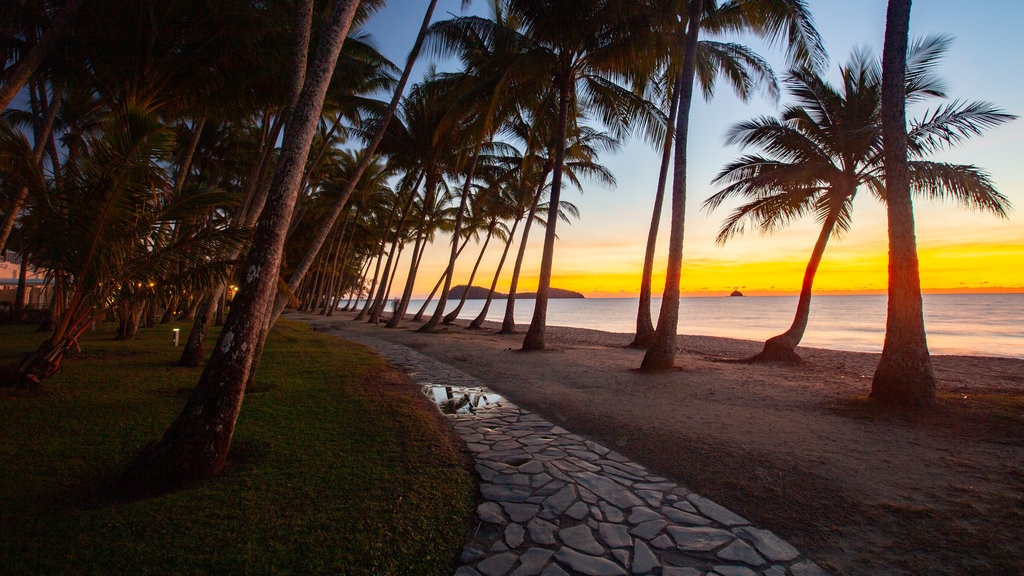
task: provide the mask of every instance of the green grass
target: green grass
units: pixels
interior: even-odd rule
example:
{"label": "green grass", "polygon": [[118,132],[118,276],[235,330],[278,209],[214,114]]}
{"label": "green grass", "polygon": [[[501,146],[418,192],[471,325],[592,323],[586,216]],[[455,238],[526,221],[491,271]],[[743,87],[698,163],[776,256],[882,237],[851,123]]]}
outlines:
{"label": "green grass", "polygon": [[[170,347],[170,327],[181,327],[183,341],[189,326],[184,323],[145,330],[135,342],[118,342],[103,328],[82,341],[82,353],[66,361],[62,372],[44,383],[43,393],[32,395],[4,391],[0,397],[0,568],[2,574],[448,574],[463,540],[472,500],[472,482],[451,445],[445,423],[427,409],[424,398],[367,349],[312,332],[304,325],[282,322],[270,338],[256,380],[256,392],[246,395],[227,468],[214,480],[161,496],[135,500],[120,499],[107,488],[142,446],[158,437],[180,410],[200,371],[173,366],[181,349]],[[0,327],[0,365],[15,362],[43,338],[30,327]]]}

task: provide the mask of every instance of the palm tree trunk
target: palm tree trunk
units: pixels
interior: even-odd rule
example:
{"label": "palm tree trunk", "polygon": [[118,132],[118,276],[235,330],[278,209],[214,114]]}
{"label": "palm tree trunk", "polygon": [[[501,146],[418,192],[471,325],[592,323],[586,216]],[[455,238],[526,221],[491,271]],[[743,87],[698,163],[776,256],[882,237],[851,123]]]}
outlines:
{"label": "palm tree trunk", "polygon": [[[60,107],[63,93],[63,84],[54,88],[54,93],[45,111],[45,116],[39,130],[33,151],[33,160],[42,168],[44,155],[46,148],[46,143],[51,140],[53,126]],[[28,198],[29,186],[21,186],[0,228],[0,251],[4,250],[8,239],[16,221]],[[55,178],[60,172],[59,161],[54,160],[54,172]]]}
{"label": "palm tree trunk", "polygon": [[79,5],[81,0],[66,0],[39,41],[28,53],[22,61],[12,67],[0,91],[0,110],[5,110],[45,58],[53,49],[63,35]]}
{"label": "palm tree trunk", "polygon": [[[421,307],[411,320],[414,322],[420,322],[427,309],[443,283],[445,279],[447,271],[444,271],[438,279],[429,295],[425,300]],[[469,242],[468,238],[461,243],[458,253],[460,255]]]}
{"label": "palm tree trunk", "polygon": [[546,313],[553,262],[553,254],[556,237],[556,226],[559,215],[561,184],[565,156],[570,102],[569,78],[561,78],[559,89],[559,114],[555,134],[556,140],[551,190],[548,203],[549,208],[533,317],[524,339],[521,350],[526,351],[542,350],[545,346],[544,335],[546,325]]}
{"label": "palm tree trunk", "polygon": [[671,162],[674,137],[674,130],[678,108],[681,79],[677,76],[674,83],[669,105],[670,110],[663,148],[662,158],[654,205],[645,252],[639,298],[635,337],[629,346],[633,348],[647,348],[654,339],[654,327],[651,315],[651,298],[653,269],[657,239],[660,223],[669,166]]}
{"label": "palm tree trunk", "polygon": [[454,310],[446,315],[443,320],[443,324],[451,324],[458,316],[465,303],[468,298],[469,290],[472,286],[473,281],[493,233],[493,224],[490,230],[489,230],[477,259],[471,272],[466,289],[463,293],[458,304]]}
{"label": "palm tree trunk", "polygon": [[[359,162],[341,194],[337,198],[326,216],[314,234],[301,260],[296,263],[295,269],[288,280],[288,286],[292,291],[301,282],[314,258],[353,192],[373,159],[375,153],[400,102],[414,66],[422,47],[437,0],[430,0],[417,37],[393,96],[376,132],[360,156]],[[275,304],[274,308],[283,310],[283,305]],[[279,313],[274,314],[275,321]]]}
{"label": "palm tree trunk", "polygon": [[539,202],[542,189],[546,180],[548,171],[545,170],[538,185],[526,219],[522,237],[513,271],[502,324],[499,334],[512,334],[516,332],[516,327],[514,319],[514,312],[519,278],[530,232]]}
{"label": "palm tree trunk", "polygon": [[[405,285],[397,307],[386,326],[392,328],[398,327],[403,319],[414,288],[422,253],[426,246],[427,229],[426,225],[428,214],[428,197],[432,198],[434,194],[425,192],[424,208],[421,212],[416,229],[417,231],[413,249],[413,257],[411,258],[409,270]],[[436,186],[432,181],[427,183],[428,187]]]}
{"label": "palm tree trunk", "polygon": [[828,241],[833,231],[842,207],[838,201],[833,209],[829,212],[820,232],[805,270],[804,274],[796,312],[792,324],[786,332],[768,339],[765,343],[762,351],[749,360],[753,361],[767,361],[800,362],[801,358],[794,352],[802,339],[808,323],[813,282]]}
{"label": "palm tree trunk", "polygon": [[889,279],[886,332],[881,357],[872,382],[871,398],[884,404],[911,407],[923,407],[935,404],[935,380],[925,334],[912,200],[909,187],[905,99],[905,70],[911,0],[889,0],[883,53],[882,110],[883,148],[886,181],[889,246]]}
{"label": "palm tree trunk", "polygon": [[462,224],[476,167],[483,142],[483,138],[479,138],[476,144],[464,185],[460,198],[460,203],[457,210],[452,235],[450,255],[444,278],[444,284],[438,299],[438,304],[430,319],[422,326],[416,330],[419,332],[429,332],[434,330],[441,321],[447,301],[456,262],[458,255],[459,237],[462,231]]}
{"label": "palm tree trunk", "polygon": [[282,152],[274,176],[271,196],[261,215],[245,265],[245,274],[227,322],[209,361],[182,412],[157,443],[148,446],[129,468],[128,478],[149,485],[177,485],[183,482],[213,476],[221,470],[226,460],[249,374],[253,367],[253,352],[260,341],[264,317],[276,294],[285,237],[298,194],[303,170],[337,58],[358,6],[359,0],[341,0],[335,4],[321,31],[320,47],[309,66],[295,110],[287,125]]}
{"label": "palm tree trunk", "polygon": [[479,329],[485,320],[494,295],[499,277],[511,246],[514,240],[514,235],[519,224],[522,218],[517,218],[514,222],[506,241],[489,290],[485,303],[477,317],[469,324],[469,329]]}
{"label": "palm tree trunk", "polygon": [[641,369],[647,371],[670,370],[675,362],[683,248],[683,236],[685,221],[687,149],[689,115],[693,96],[696,62],[696,52],[703,6],[703,0],[693,0],[690,5],[684,59],[681,74],[680,98],[675,131],[676,136],[669,246],[666,275],[666,282],[655,336],[642,361]]}

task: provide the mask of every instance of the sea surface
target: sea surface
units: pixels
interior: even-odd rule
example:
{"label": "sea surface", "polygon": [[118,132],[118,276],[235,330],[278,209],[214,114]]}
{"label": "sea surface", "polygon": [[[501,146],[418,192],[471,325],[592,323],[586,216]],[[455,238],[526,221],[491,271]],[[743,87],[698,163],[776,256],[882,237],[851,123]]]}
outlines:
{"label": "sea surface", "polygon": [[[925,295],[923,300],[929,348],[932,354],[998,356],[1024,359],[1024,293],[1008,294],[957,294]],[[797,296],[748,296],[744,297],[690,297],[681,299],[678,333],[718,336],[762,341],[787,329],[792,321],[797,301]],[[812,347],[865,352],[880,352],[883,344],[886,314],[886,295],[827,296],[813,297],[809,323],[801,345]],[[637,299],[633,298],[550,299],[547,314],[547,324],[626,333],[635,332]],[[534,300],[516,299],[515,321],[524,328],[532,319]],[[479,315],[484,300],[468,300],[460,314],[459,319],[470,320]],[[504,316],[505,300],[492,301],[487,319],[500,322]],[[409,308],[411,313],[419,309],[423,300],[414,300]],[[661,299],[654,299],[652,306],[656,317]],[[453,310],[457,302],[448,304],[448,311]]]}

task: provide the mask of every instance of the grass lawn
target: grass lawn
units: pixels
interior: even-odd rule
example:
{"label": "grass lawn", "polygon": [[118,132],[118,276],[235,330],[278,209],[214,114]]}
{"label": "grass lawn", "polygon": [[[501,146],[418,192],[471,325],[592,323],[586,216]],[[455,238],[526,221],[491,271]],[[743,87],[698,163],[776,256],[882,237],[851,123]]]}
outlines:
{"label": "grass lawn", "polygon": [[[45,382],[42,393],[31,395],[3,390],[0,398],[0,574],[448,574],[462,544],[472,501],[473,484],[451,443],[449,429],[408,381],[367,349],[313,332],[305,325],[282,321],[270,337],[256,380],[256,388],[244,401],[227,467],[217,479],[162,496],[136,500],[121,499],[107,487],[145,443],[156,440],[180,410],[201,369],[175,367],[181,348],[171,348],[170,328],[180,327],[183,342],[191,325],[180,323],[143,330],[136,342],[113,341],[111,324],[89,334],[81,343],[82,352],[67,360],[61,373]],[[15,362],[44,338],[31,327],[5,326],[0,327],[0,365]]]}

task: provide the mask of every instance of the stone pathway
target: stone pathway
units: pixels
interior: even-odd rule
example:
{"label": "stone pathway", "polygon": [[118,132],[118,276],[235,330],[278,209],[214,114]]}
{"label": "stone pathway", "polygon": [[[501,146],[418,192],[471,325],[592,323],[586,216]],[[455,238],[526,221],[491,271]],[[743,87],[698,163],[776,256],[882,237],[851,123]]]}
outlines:
{"label": "stone pathway", "polygon": [[[771,531],[755,528],[747,520],[713,502],[645,469],[614,451],[561,428],[503,399],[491,404],[495,397],[471,376],[402,345],[347,332],[338,334],[373,348],[423,386],[451,387],[447,394],[462,402],[462,412],[446,414],[473,457],[484,501],[476,508],[475,528],[462,551],[455,576],[565,576],[579,574],[591,576],[657,575],[666,576],[815,576],[828,574]],[[332,331],[328,324],[317,328]]]}

